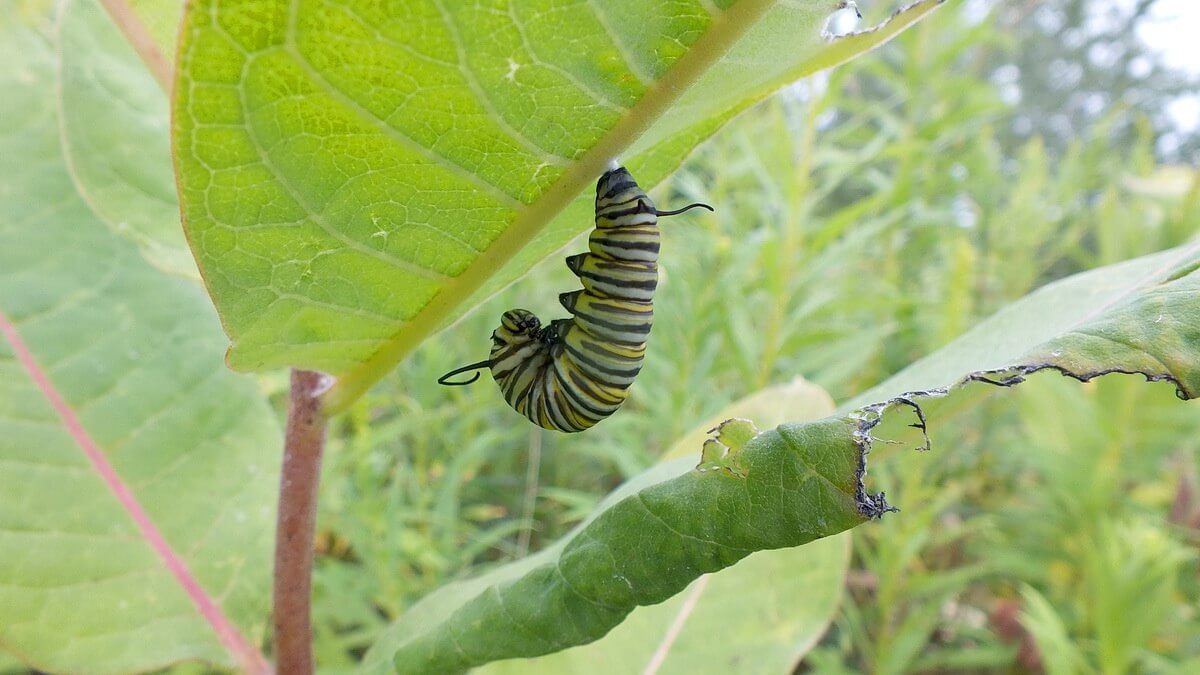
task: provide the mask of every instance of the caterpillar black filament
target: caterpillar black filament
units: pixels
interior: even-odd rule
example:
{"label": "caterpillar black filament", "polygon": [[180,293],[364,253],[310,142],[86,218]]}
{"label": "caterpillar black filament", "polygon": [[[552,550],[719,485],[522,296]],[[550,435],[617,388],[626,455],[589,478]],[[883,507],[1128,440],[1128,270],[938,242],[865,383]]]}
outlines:
{"label": "caterpillar black filament", "polygon": [[657,262],[660,246],[657,218],[679,214],[698,206],[712,211],[711,205],[695,203],[674,211],[660,211],[623,166],[606,172],[596,184],[595,227],[589,239],[589,252],[566,257],[567,266],[581,281],[584,289],[560,294],[560,302],[573,318],[553,320],[545,326],[528,310],[514,309],[504,313],[499,327],[493,332],[490,359],[456,369],[438,379],[443,385],[467,385],[479,378],[478,372],[466,381],[452,382],[449,377],[489,368],[507,403],[540,427],[566,432],[585,431],[620,408],[641,367],[653,319],[653,297],[657,284]]}

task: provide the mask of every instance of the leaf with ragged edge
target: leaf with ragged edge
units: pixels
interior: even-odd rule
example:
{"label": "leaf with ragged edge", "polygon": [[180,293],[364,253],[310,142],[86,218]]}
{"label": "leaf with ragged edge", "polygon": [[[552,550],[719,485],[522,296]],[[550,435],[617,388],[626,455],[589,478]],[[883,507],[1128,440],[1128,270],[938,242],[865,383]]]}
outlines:
{"label": "leaf with ragged edge", "polygon": [[[850,535],[840,535],[811,542],[807,546],[757,553],[731,568],[696,580],[684,591],[658,605],[636,608],[620,625],[596,642],[532,660],[500,661],[477,670],[481,673],[635,673],[691,673],[711,671],[772,674],[792,671],[795,664],[824,634],[839,605],[850,558]],[[730,406],[709,423],[675,443],[665,458],[685,457],[694,463],[696,450],[709,435],[706,430],[728,417],[751,418],[765,426],[800,417],[816,418],[833,412],[833,403],[821,388],[799,379],[789,384],[771,387]]]}
{"label": "leaf with ragged edge", "polygon": [[66,0],[60,4],[57,29],[58,77],[58,116],[63,152],[80,196],[114,232],[135,242],[148,261],[167,272],[191,278],[199,276],[182,232],[176,189],[172,175],[168,128],[169,122],[167,97],[100,5],[93,0]]}
{"label": "leaf with ragged edge", "polygon": [[255,383],[222,368],[223,338],[207,297],[197,285],[151,268],[132,243],[114,234],[78,195],[66,169],[58,128],[52,24],[28,18],[5,1],[0,17],[0,187],[0,496],[0,646],[41,670],[96,673],[146,671],[187,659],[262,672],[266,664],[253,646],[266,610],[275,468],[281,430]]}
{"label": "leaf with ragged edge", "polygon": [[1200,301],[1196,298],[1200,244],[1194,242],[1174,249],[1079,274],[1046,286],[1002,310],[937,352],[916,362],[879,385],[839,407],[840,412],[863,407],[906,394],[937,393],[937,388],[958,387],[973,381],[1018,382],[1020,377],[1039,370],[1054,369],[1084,380],[1108,372],[1138,372],[1151,379],[1175,381],[1180,397],[1195,398],[1200,391],[1200,375],[1196,367],[1200,345]]}
{"label": "leaf with ragged edge", "polygon": [[[718,471],[685,473],[700,455],[664,463],[630,481],[602,503],[593,521],[547,551],[493,571],[469,583],[452,585],[414,607],[374,649],[374,664],[390,651],[400,672],[446,672],[484,660],[532,655],[603,636],[636,604],[658,603],[716,565],[731,564],[746,551],[711,548],[710,541],[740,547],[782,543],[768,536],[778,532],[822,531],[861,524],[843,509],[857,501],[876,513],[883,505],[850,488],[853,476],[871,446],[876,428],[889,408],[941,400],[970,399],[963,391],[972,382],[1012,385],[1037,370],[1053,369],[1083,380],[1109,372],[1138,372],[1149,379],[1173,381],[1182,397],[1200,394],[1200,242],[1169,251],[1080,274],[1045,287],[1000,312],[954,342],[841,408],[845,414],[806,424],[786,424],[755,437],[742,451],[746,477],[740,479]],[[798,467],[838,467],[850,475],[825,470],[817,481]],[[741,540],[748,522],[762,540]]]}
{"label": "leaf with ragged edge", "polygon": [[[814,442],[836,460],[831,463],[815,456],[804,459],[778,447],[766,454],[759,448],[742,447],[742,458],[751,478],[734,478],[723,472],[696,472],[696,449],[707,435],[708,424],[679,442],[668,460],[612,492],[589,520],[551,548],[473,580],[444,587],[409,611],[367,655],[363,669],[369,673],[391,670],[390,656],[401,646],[397,664],[402,673],[444,673],[488,660],[474,649],[529,656],[595,640],[622,621],[632,606],[624,593],[653,593],[658,603],[690,585],[701,572],[725,567],[774,536],[773,543],[803,542],[818,531],[829,534],[861,521],[857,453]],[[604,641],[533,663],[551,672],[601,657],[614,665],[634,661],[643,669],[654,663],[670,672],[702,657],[723,658],[742,657],[745,667],[781,671],[823,631],[836,607],[847,562],[846,541],[836,537],[808,552],[803,549],[771,551],[713,577],[659,607],[638,609]],[[832,407],[826,395],[811,386],[772,389],[725,412],[781,419],[783,411],[820,413]],[[729,627],[726,645],[714,641],[709,629],[741,605],[738,622],[745,630]],[[512,616],[520,627],[485,620],[498,607],[473,607],[473,598],[499,598],[504,604],[502,616]],[[599,586],[619,597],[606,597],[607,610],[573,595]],[[615,539],[639,551],[635,556],[610,557],[600,552]],[[757,573],[786,573],[795,585],[763,586]],[[786,494],[760,482],[778,485],[787,477],[812,489]],[[521,585],[547,578],[551,585],[527,592]],[[804,433],[813,438],[829,436],[833,429],[812,429]],[[711,537],[721,539],[721,545],[700,552]],[[471,645],[467,662],[454,645]],[[787,604],[802,595],[806,610]],[[480,634],[462,634],[461,627],[476,626]],[[678,636],[671,638],[671,625],[681,620]],[[760,649],[753,658],[743,653],[752,647]],[[807,576],[796,567],[813,565]],[[796,497],[807,506],[786,503]],[[745,603],[725,603],[735,596]],[[513,666],[523,672],[526,661]]]}
{"label": "leaf with ragged edge", "polygon": [[232,344],[227,361],[241,371],[299,365],[340,376],[326,403],[327,410],[340,411],[433,331],[590,226],[590,186],[618,154],[646,188],[659,182],[699,143],[733,115],[788,82],[861,54],[889,39],[933,9],[939,0],[921,0],[876,29],[830,42],[821,33],[836,4],[826,0],[522,1],[484,4],[427,0],[388,4],[310,0],[221,3],[205,0],[189,5],[182,34],[174,113],[176,165],[189,240]]}
{"label": "leaf with ragged edge", "polygon": [[[441,621],[429,622],[428,613],[405,622],[410,629],[395,650],[394,662],[400,672],[449,673],[498,659],[539,655],[590,642],[606,634],[638,606],[657,604],[675,595],[701,575],[727,568],[755,551],[793,547],[849,529],[880,513],[885,504],[861,490],[862,464],[853,421],[829,420],[764,432],[739,450],[744,476],[694,470],[642,489],[608,508],[577,532],[554,556],[514,579],[491,584],[448,614],[438,609]],[[663,465],[677,471],[679,461]]]}

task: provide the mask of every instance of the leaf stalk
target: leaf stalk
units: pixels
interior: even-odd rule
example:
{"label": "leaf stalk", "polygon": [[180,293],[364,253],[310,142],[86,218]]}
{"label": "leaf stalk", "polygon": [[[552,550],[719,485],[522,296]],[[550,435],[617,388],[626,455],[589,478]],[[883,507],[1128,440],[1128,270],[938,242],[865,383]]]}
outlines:
{"label": "leaf stalk", "polygon": [[293,675],[311,675],[314,671],[311,618],[311,585],[317,500],[321,462],[326,438],[327,418],[323,412],[319,395],[324,385],[324,376],[314,371],[292,370],[280,484],[274,568],[273,610],[274,643],[278,672]]}
{"label": "leaf stalk", "polygon": [[164,91],[169,94],[173,78],[172,64],[159,48],[142,22],[126,0],[100,0],[106,11]]}

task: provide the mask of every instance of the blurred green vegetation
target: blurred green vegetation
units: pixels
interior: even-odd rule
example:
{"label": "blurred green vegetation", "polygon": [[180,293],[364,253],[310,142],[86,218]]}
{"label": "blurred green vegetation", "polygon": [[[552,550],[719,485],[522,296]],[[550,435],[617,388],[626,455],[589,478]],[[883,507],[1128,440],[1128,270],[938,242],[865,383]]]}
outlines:
{"label": "blurred green vegetation", "polygon": [[[319,660],[329,671],[351,667],[384,626],[420,596],[485,564],[518,558],[563,534],[623,479],[651,465],[672,441],[731,402],[767,385],[804,375],[842,401],[944,344],[996,309],[1053,279],[1177,244],[1193,236],[1200,211],[1200,182],[1160,195],[1153,124],[1117,101],[1076,137],[1012,141],[1011,123],[1024,112],[1004,99],[989,54],[1023,49],[990,19],[972,23],[956,11],[942,11],[875,55],[788,91],[736,121],[698,152],[655,198],[665,208],[700,199],[718,210],[665,221],[661,283],[647,362],[626,407],[591,431],[569,436],[533,429],[507,407],[492,385],[444,389],[434,382],[447,369],[482,358],[500,312],[515,306],[558,317],[557,294],[578,284],[556,257],[427,344],[357,405],[335,430],[325,469],[315,599]],[[1169,387],[1115,375],[1088,386],[1047,374],[945,424],[933,452],[901,455],[872,466],[870,480],[904,509],[881,526],[856,529],[854,560],[842,610],[829,634],[800,667],[817,672],[1098,672],[1188,672],[1200,652],[1196,570],[1200,501],[1194,476],[1200,421],[1195,404],[1179,404]]]}

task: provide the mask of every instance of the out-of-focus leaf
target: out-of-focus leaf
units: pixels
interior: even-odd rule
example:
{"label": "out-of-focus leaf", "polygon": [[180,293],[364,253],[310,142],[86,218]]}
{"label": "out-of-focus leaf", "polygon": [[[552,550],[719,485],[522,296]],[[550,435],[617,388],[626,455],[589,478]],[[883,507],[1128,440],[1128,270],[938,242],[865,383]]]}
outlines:
{"label": "out-of-focus leaf", "polygon": [[150,263],[170,273],[198,279],[198,273],[183,235],[170,157],[168,103],[165,94],[97,1],[93,0],[65,0],[60,4],[57,35],[59,59],[58,115],[63,155],[80,196],[115,233],[133,240]]}
{"label": "out-of-focus leaf", "polygon": [[[719,671],[770,674],[788,672],[826,630],[839,604],[849,561],[850,535],[840,535],[816,541],[804,547],[760,552],[727,569],[694,581],[685,591],[660,604],[637,609],[600,641],[533,660],[500,661],[477,670],[481,673],[593,673],[599,671],[618,673],[689,673]],[[722,414],[675,444],[665,457],[693,457],[714,425],[729,417],[746,417],[768,425],[799,417],[818,418],[832,411],[833,403],[821,388],[799,379],[789,384],[771,387],[730,406]]]}
{"label": "out-of-focus leaf", "polygon": [[26,669],[22,663],[13,656],[0,651],[0,674],[7,675],[14,675],[18,673],[25,673]]}
{"label": "out-of-focus leaf", "polygon": [[1168,165],[1160,167],[1150,175],[1144,176],[1126,176],[1124,183],[1127,189],[1138,194],[1157,197],[1180,198],[1193,191],[1200,189],[1200,172],[1189,166]]}
{"label": "out-of-focus leaf", "polygon": [[[267,597],[274,477],[280,430],[255,381],[229,373],[221,364],[223,337],[201,287],[150,267],[131,242],[117,236],[87,207],[68,174],[60,141],[54,80],[53,26],[41,17],[29,21],[5,1],[0,14],[0,182],[0,388],[0,645],[41,671],[105,673],[148,671],[186,659],[254,669],[264,664],[252,645],[261,631]],[[152,540],[154,530],[162,534],[167,551]]]}
{"label": "out-of-focus leaf", "polygon": [[1068,634],[1066,626],[1053,607],[1036,589],[1027,586],[1021,590],[1026,609],[1021,616],[1022,625],[1034,636],[1043,667],[1048,675],[1072,675],[1089,670],[1087,660]]}
{"label": "out-of-focus leaf", "polygon": [[340,377],[326,398],[329,410],[339,411],[435,330],[569,241],[591,224],[589,186],[618,155],[646,188],[664,179],[697,144],[737,113],[784,84],[871,50],[934,9],[938,0],[920,0],[875,29],[829,41],[821,30],[835,5],[827,0],[691,0],[619,2],[539,0],[479,4],[428,0],[393,3],[264,0],[230,3],[203,0],[190,4],[184,22],[174,109],[176,161],[189,240],[232,343],[228,361],[239,370],[262,370],[288,365],[322,370]]}

